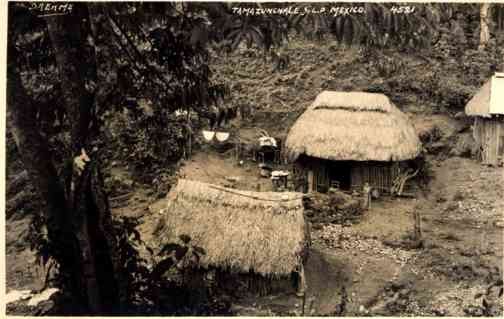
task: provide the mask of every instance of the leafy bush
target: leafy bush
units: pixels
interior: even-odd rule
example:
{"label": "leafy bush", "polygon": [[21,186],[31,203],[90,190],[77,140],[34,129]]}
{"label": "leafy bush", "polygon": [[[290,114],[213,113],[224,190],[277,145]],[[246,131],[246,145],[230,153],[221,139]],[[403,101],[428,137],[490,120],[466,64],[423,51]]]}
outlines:
{"label": "leafy bush", "polygon": [[112,123],[110,127],[112,141],[117,148],[120,159],[127,161],[133,169],[134,172],[140,174],[152,172],[159,167],[165,166],[180,159],[183,154],[183,150],[187,135],[190,134],[183,119],[179,119],[175,115],[166,113],[160,114],[152,113],[141,110],[124,109],[123,113],[115,114],[114,118],[110,119]]}
{"label": "leafy bush", "polygon": [[[192,268],[206,252],[200,247],[192,245],[190,236],[180,235],[178,243],[166,243],[157,254],[142,240],[140,234],[136,228],[140,223],[133,218],[123,217],[114,221],[114,229],[117,241],[117,249],[122,278],[123,304],[126,308],[121,311],[125,313],[162,314],[208,315],[222,313],[226,314],[229,306],[224,305],[215,295],[209,296],[202,294],[203,298],[194,298],[199,293],[194,288],[187,286],[185,281],[179,279],[190,274]],[[141,250],[145,250],[145,255],[151,256],[149,261],[142,257]],[[204,282],[200,282],[199,286],[204,287]]]}
{"label": "leafy bush", "polygon": [[384,93],[400,105],[405,105],[409,103],[416,103],[433,112],[454,111],[461,111],[470,98],[493,73],[501,67],[502,59],[502,53],[493,39],[484,50],[478,50],[465,43],[461,44],[459,39],[454,36],[447,30],[432,48],[417,52],[417,56],[400,54],[394,51],[380,50],[370,53],[362,50],[359,60],[366,65],[366,70],[372,80],[367,86],[366,91]]}

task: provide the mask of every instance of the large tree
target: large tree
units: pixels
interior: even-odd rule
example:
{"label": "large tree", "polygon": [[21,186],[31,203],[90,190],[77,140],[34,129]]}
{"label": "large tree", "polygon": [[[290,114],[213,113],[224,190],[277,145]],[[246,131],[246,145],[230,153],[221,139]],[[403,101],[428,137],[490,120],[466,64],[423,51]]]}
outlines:
{"label": "large tree", "polygon": [[[133,4],[127,5],[73,4],[71,11],[63,15],[50,15],[42,17],[28,5],[11,3],[9,10],[8,85],[8,107],[12,120],[12,131],[20,154],[33,183],[37,186],[44,203],[48,238],[43,250],[44,259],[53,258],[58,266],[60,283],[84,313],[114,313],[122,310],[126,301],[123,287],[124,269],[116,250],[117,245],[100,167],[101,148],[99,135],[103,112],[108,104],[125,105],[128,96],[146,97],[155,102],[153,121],[158,123],[158,130],[165,122],[166,114],[180,107],[205,109],[222,90],[221,86],[211,86],[209,80],[208,56],[205,46],[204,16],[197,16],[198,10],[189,11],[179,4]],[[32,74],[43,73],[49,80],[41,86],[50,88],[37,93],[41,82],[34,82]],[[54,144],[55,137],[64,143]],[[60,130],[54,128],[56,120]],[[53,99],[46,96],[57,96]]]}
{"label": "large tree", "polygon": [[51,152],[49,142],[40,130],[37,102],[28,95],[21,79],[18,59],[21,54],[15,46],[17,42],[16,32],[23,28],[19,23],[30,22],[29,18],[22,19],[19,15],[28,15],[24,8],[20,8],[13,5],[9,11],[11,24],[8,45],[8,71],[7,82],[9,111],[12,113],[13,131],[19,152],[32,179],[38,187],[46,206],[46,216],[49,242],[51,243],[48,254],[58,263],[63,285],[79,304],[92,313],[109,313],[116,310],[119,302],[118,293],[118,282],[114,252],[114,238],[110,228],[111,224],[110,213],[101,175],[97,150],[93,149],[94,93],[88,84],[96,77],[96,67],[93,47],[88,47],[86,39],[92,35],[89,16],[86,5],[76,5],[71,15],[57,15],[46,18],[48,32],[51,41],[60,81],[60,91],[65,105],[65,116],[70,127],[70,143],[68,155],[59,173],[54,163],[54,156]]}

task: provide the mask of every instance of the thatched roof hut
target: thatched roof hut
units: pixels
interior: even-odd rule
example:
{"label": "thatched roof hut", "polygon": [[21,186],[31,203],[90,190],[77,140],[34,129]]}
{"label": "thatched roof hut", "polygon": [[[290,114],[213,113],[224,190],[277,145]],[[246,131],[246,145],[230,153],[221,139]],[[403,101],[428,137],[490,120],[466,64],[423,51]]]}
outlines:
{"label": "thatched roof hut", "polygon": [[504,153],[504,73],[497,73],[491,77],[471,99],[467,104],[465,108],[466,115],[475,116],[473,130],[473,134],[480,157],[484,164],[494,165],[498,165]]}
{"label": "thatched roof hut", "polygon": [[489,79],[471,99],[467,104],[465,108],[465,113],[470,116],[477,116],[489,118],[493,115],[504,114],[504,73],[497,73]]}
{"label": "thatched roof hut", "polygon": [[324,91],[318,95],[313,104],[303,113],[290,130],[285,143],[286,153],[291,160],[295,160],[303,154],[313,157],[330,160],[371,161],[399,161],[415,158],[421,150],[421,143],[410,120],[383,94],[359,92],[344,92]]}
{"label": "thatched roof hut", "polygon": [[232,189],[196,181],[180,179],[177,185],[169,192],[163,228],[159,233],[159,240],[165,243],[177,241],[179,235],[185,234],[191,237],[193,245],[202,247],[206,252],[200,261],[200,266],[206,268],[210,266],[236,273],[253,273],[274,278],[288,276],[300,265],[306,247],[307,237],[303,212],[302,194],[291,192],[255,192]]}

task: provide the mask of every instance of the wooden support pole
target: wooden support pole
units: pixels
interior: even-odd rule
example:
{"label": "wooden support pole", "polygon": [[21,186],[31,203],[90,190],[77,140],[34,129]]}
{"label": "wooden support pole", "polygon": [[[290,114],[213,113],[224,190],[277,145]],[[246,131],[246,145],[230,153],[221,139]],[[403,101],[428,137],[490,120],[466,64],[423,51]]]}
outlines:
{"label": "wooden support pole", "polygon": [[304,270],[304,265],[301,263],[299,267],[298,274],[298,285],[297,294],[299,297],[303,297],[303,301],[304,299],[306,287],[306,280]]}
{"label": "wooden support pole", "polygon": [[414,217],[414,240],[418,242],[421,241],[422,238],[421,225],[420,213],[418,211],[414,211],[413,213]]}

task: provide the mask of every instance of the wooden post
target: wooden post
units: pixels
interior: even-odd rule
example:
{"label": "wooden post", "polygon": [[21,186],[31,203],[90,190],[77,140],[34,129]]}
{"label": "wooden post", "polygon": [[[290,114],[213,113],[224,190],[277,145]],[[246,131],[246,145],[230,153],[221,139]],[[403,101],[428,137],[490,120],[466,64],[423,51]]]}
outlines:
{"label": "wooden post", "polygon": [[414,217],[414,240],[417,242],[421,241],[422,238],[421,225],[420,213],[418,211],[414,211],[413,213]]}
{"label": "wooden post", "polygon": [[276,191],[274,192],[278,191],[278,178],[272,178],[271,181],[272,181],[272,185],[273,191]]}
{"label": "wooden post", "polygon": [[371,188],[369,184],[369,183],[366,182],[364,185],[363,189],[364,197],[364,207],[367,211],[368,210],[371,208]]}
{"label": "wooden post", "polygon": [[304,303],[304,299],[306,287],[306,280],[304,270],[304,266],[302,263],[299,265],[298,276],[298,286],[297,293],[296,293],[299,297],[303,297],[303,301]]}
{"label": "wooden post", "polygon": [[235,146],[235,159],[236,163],[239,163],[240,155],[241,142],[238,142]]}
{"label": "wooden post", "polygon": [[193,134],[191,126],[191,120],[190,115],[191,113],[190,108],[187,108],[186,128],[186,150],[184,150],[185,156],[186,159],[190,159],[189,158],[192,154],[192,134]]}
{"label": "wooden post", "polygon": [[306,296],[307,295],[303,294],[302,301],[302,314],[300,315],[304,316],[305,314],[305,310]]}
{"label": "wooden post", "polygon": [[304,316],[305,312],[306,296],[306,280],[304,270],[304,266],[302,262],[298,267],[298,273],[297,271],[298,277],[297,290],[296,294],[297,296],[302,298],[302,311],[301,309],[302,314],[300,315]]}
{"label": "wooden post", "polygon": [[313,170],[310,169],[308,172],[308,192],[310,192],[314,191],[314,174]]}

